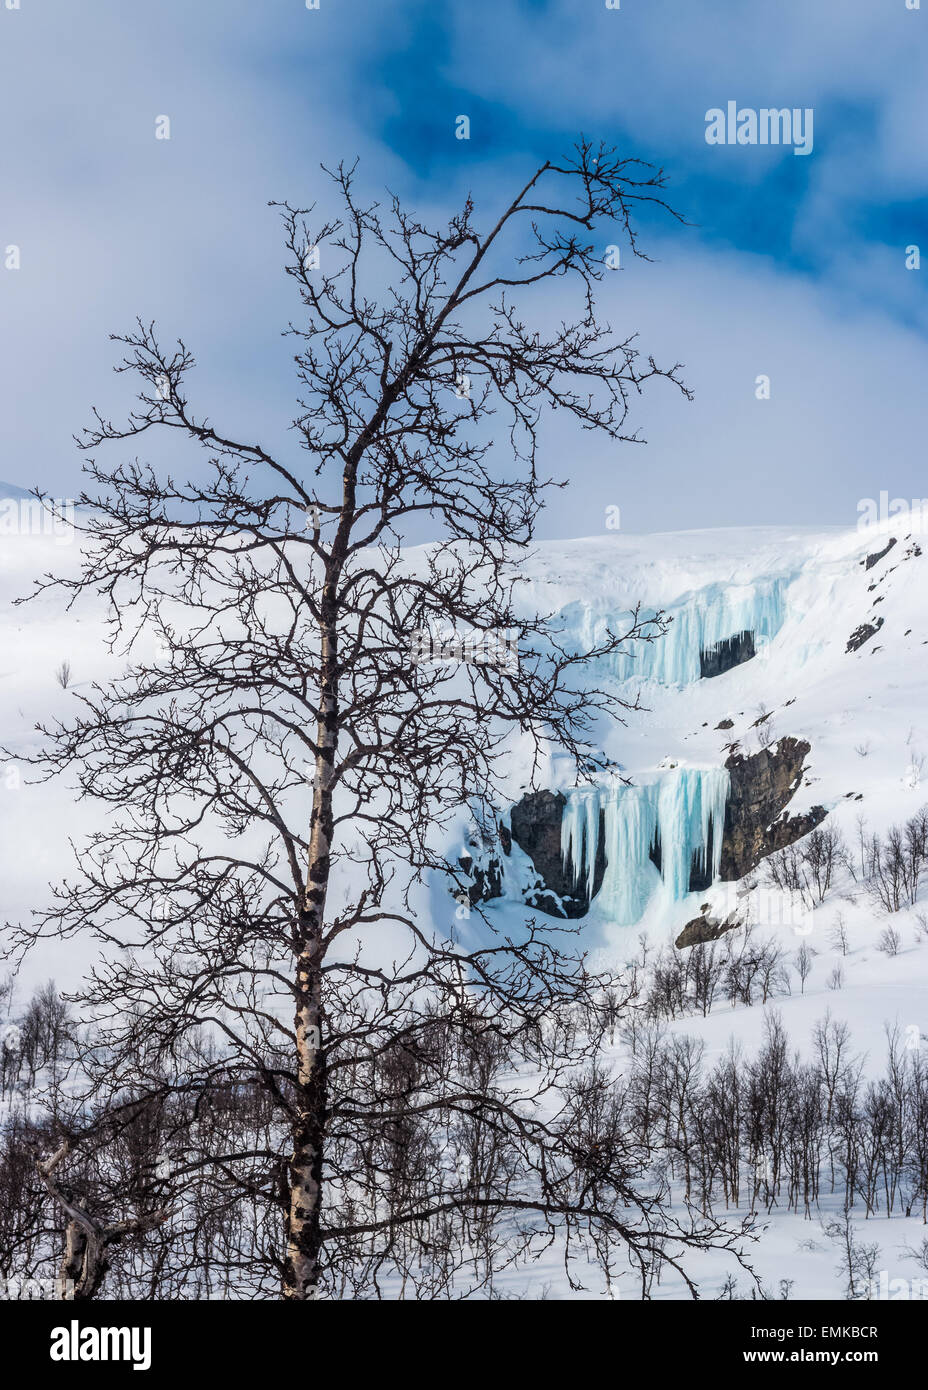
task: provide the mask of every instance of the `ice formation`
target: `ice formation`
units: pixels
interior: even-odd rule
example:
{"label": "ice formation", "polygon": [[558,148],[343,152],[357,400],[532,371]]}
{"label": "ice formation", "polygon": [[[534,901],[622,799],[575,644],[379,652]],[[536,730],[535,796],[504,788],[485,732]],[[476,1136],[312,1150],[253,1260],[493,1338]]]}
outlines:
{"label": "ice formation", "polygon": [[595,902],[618,924],[627,925],[639,920],[660,879],[674,901],[688,894],[692,866],[713,879],[718,876],[725,808],[730,781],[726,768],[679,767],[651,775],[653,779],[629,786],[579,788],[569,792],[562,821],[561,849],[565,864],[571,864],[577,877],[586,872],[588,893],[592,896],[601,836],[606,862],[604,881]]}
{"label": "ice formation", "polygon": [[[706,883],[718,877],[729,777],[725,768],[680,766],[636,775],[634,783],[569,790],[561,830],[561,852],[577,883],[583,880],[592,901],[599,855],[607,861],[596,903],[615,923],[625,925],[638,921],[660,883],[673,901],[689,893],[692,869]],[[650,643],[634,641],[599,661],[611,678],[679,687],[701,679],[701,653],[710,654],[728,640],[750,633],[755,651],[762,653],[786,621],[786,593],[794,575],[779,573],[741,584],[716,582],[683,594],[663,610],[671,621],[665,634]],[[561,610],[562,641],[587,651],[605,641],[607,629],[620,636],[631,619],[601,593],[597,601],[580,600]]]}
{"label": "ice formation", "polygon": [[[700,678],[700,653],[742,632],[752,632],[758,649],[777,634],[785,619],[785,592],[792,578],[777,575],[744,585],[712,584],[684,596],[664,610],[672,620],[666,633],[652,642],[633,641],[601,660],[610,674],[620,680],[654,681],[666,685],[682,685]],[[629,616],[578,602],[565,607],[560,616],[566,627],[562,639],[573,638],[580,649],[588,650],[603,642],[607,628],[619,637],[630,622]]]}

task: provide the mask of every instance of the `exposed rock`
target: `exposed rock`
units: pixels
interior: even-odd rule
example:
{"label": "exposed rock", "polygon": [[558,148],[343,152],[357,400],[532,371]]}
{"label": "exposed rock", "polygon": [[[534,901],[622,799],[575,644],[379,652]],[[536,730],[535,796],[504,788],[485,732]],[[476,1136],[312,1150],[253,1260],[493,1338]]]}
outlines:
{"label": "exposed rock", "polygon": [[776,744],[750,756],[733,753],[726,762],[731,784],[725,819],[720,868],[720,879],[731,881],[740,879],[768,855],[792,843],[815,828],[827,814],[823,807],[817,806],[804,815],[792,816],[783,810],[801,783],[804,759],[811,750],[808,742],[785,736]]}
{"label": "exposed rock", "polygon": [[713,678],[749,660],[755,656],[754,632],[745,630],[730,637],[700,652],[700,674],[702,678]]}
{"label": "exposed rock", "polygon": [[455,895],[462,903],[466,897],[472,905],[500,898],[502,894],[502,865],[499,856],[488,849],[486,845],[478,846],[471,840],[471,848],[475,850],[475,855],[467,851],[458,858],[458,864],[464,875],[472,881],[460,892]]}
{"label": "exposed rock", "polygon": [[735,910],[722,919],[710,916],[707,905],[703,908],[700,916],[689,921],[675,940],[676,948],[682,949],[714,941],[726,933],[743,925],[743,920]]}
{"label": "exposed rock", "polygon": [[[788,736],[748,757],[734,751],[725,762],[731,781],[722,836],[720,879],[730,881],[740,879],[768,855],[788,845],[816,827],[827,814],[819,805],[802,815],[790,816],[784,809],[801,783],[804,760],[810,749],[809,743]],[[587,864],[564,864],[561,848],[561,826],[567,799],[563,793],[544,790],[525,795],[510,811],[511,839],[527,854],[538,875],[539,883],[525,895],[526,904],[556,917],[578,918],[586,914],[590,905]],[[592,897],[600,890],[606,869],[604,818],[601,813]],[[480,896],[499,896],[499,861],[490,860],[480,881]],[[690,892],[709,888],[711,875],[694,858],[689,879]],[[660,869],[662,848],[656,842],[649,853],[653,863]],[[712,863],[712,841],[717,828],[710,826],[705,864]]]}
{"label": "exposed rock", "polygon": [[869,554],[863,562],[866,571],[868,571],[894,547],[897,543],[895,537],[891,537],[884,548],[880,551]]}
{"label": "exposed rock", "polygon": [[473,880],[467,891],[471,904],[496,899],[502,897],[502,873],[500,861],[497,857],[491,856],[485,865],[476,864],[465,870]]}
{"label": "exposed rock", "polygon": [[[542,910],[572,918],[583,916],[589,910],[588,869],[585,861],[579,865],[564,865],[561,849],[561,824],[567,800],[563,794],[545,790],[525,795],[511,810],[510,825],[512,839],[528,855],[545,886],[561,903],[543,893],[533,895],[532,905]],[[593,897],[600,889],[606,869],[604,819],[601,815],[596,864],[594,868]]]}
{"label": "exposed rock", "polygon": [[734,725],[734,721],[731,719],[723,719],[715,726],[716,730],[730,730]]}
{"label": "exposed rock", "polygon": [[880,616],[875,623],[864,623],[853,632],[848,640],[846,648],[847,654],[856,651],[878,631],[883,625],[884,619]]}

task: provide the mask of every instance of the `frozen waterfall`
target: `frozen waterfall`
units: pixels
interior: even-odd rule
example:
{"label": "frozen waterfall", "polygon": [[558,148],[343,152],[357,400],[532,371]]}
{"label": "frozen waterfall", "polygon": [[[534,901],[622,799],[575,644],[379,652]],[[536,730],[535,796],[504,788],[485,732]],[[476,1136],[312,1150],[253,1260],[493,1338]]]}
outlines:
{"label": "frozen waterfall", "polygon": [[[603,878],[595,902],[619,926],[638,922],[660,884],[672,901],[683,899],[693,889],[705,887],[718,877],[729,779],[726,768],[678,765],[654,770],[637,777],[635,786],[615,785],[567,790],[559,845],[564,866],[592,902],[598,877]],[[782,628],[787,616],[786,595],[794,574],[767,574],[744,584],[716,582],[683,593],[663,609],[671,621],[665,634],[651,642],[633,641],[596,663],[614,679],[682,687],[714,673],[710,668],[726,642],[743,649],[747,658],[761,652]],[[588,651],[605,642],[607,630],[620,637],[630,621],[630,614],[601,592],[594,600],[579,599],[561,610],[561,642]]]}
{"label": "frozen waterfall", "polygon": [[[649,643],[634,640],[602,661],[609,673],[621,680],[655,681],[667,685],[681,685],[700,679],[700,654],[743,632],[752,632],[758,649],[775,636],[785,621],[785,592],[791,581],[791,576],[775,576],[745,585],[711,584],[679,599],[664,610],[673,619],[665,635]],[[579,648],[588,650],[604,640],[607,628],[620,636],[630,615],[577,602],[562,610],[567,635],[573,637]]]}
{"label": "frozen waterfall", "polygon": [[601,836],[606,861],[605,876],[596,901],[619,926],[637,922],[661,878],[674,901],[688,894],[692,867],[712,880],[718,876],[729,775],[725,768],[678,767],[653,775],[653,780],[632,786],[579,788],[568,792],[561,828],[561,851],[565,864],[571,864],[577,877],[585,867],[588,892],[592,896]]}

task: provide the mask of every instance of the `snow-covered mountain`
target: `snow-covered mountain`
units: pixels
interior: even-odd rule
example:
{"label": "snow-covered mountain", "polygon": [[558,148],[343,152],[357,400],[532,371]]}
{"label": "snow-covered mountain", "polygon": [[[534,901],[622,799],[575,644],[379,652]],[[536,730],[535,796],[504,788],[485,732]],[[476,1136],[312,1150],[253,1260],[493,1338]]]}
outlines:
{"label": "snow-covered mountain", "polygon": [[[609,627],[620,633],[635,603],[672,619],[665,636],[604,660],[596,678],[615,681],[630,701],[638,694],[645,709],[601,731],[602,746],[622,770],[610,784],[576,788],[573,770],[555,756],[543,779],[547,788],[563,797],[561,853],[585,873],[589,928],[615,941],[638,923],[664,932],[690,917],[706,897],[706,879],[718,884],[725,808],[732,791],[726,762],[776,756],[784,737],[810,745],[782,813],[794,821],[824,813],[853,842],[861,815],[878,834],[927,800],[928,714],[924,708],[928,662],[928,563],[917,536],[901,524],[892,531],[816,532],[763,528],[585,540],[541,547],[530,568],[525,605],[558,614],[566,641],[589,647]],[[525,862],[502,857],[507,897],[523,897]],[[694,892],[689,892],[696,857],[705,869]],[[593,893],[597,857],[607,860],[601,883]],[[513,802],[523,792],[514,775]]]}
{"label": "snow-covered mountain", "polygon": [[[827,1013],[846,1023],[868,1075],[883,1072],[886,1027],[895,1025],[913,1047],[928,1047],[928,940],[917,901],[887,915],[850,868],[839,867],[822,901],[791,915],[765,881],[766,854],[818,825],[839,830],[854,864],[861,836],[884,836],[928,803],[928,562],[919,531],[900,517],[888,529],[815,531],[767,528],[599,538],[541,545],[527,564],[521,602],[530,610],[558,614],[564,640],[587,646],[608,625],[619,632],[630,609],[663,610],[673,620],[665,636],[607,661],[595,675],[645,707],[601,732],[602,747],[619,766],[620,778],[579,788],[566,760],[555,755],[531,788],[516,749],[509,761],[509,804],[503,843],[484,855],[464,842],[448,850],[484,869],[479,905],[489,923],[507,931],[535,911],[551,921],[567,916],[593,954],[624,962],[639,953],[643,937],[653,952],[670,946],[693,921],[751,920],[792,954],[807,946],[811,971],[774,999],[792,1047],[808,1056],[815,1023]],[[78,546],[49,535],[19,535],[0,547],[0,720],[9,752],[0,772],[6,899],[4,916],[16,919],[47,900],[47,883],[69,867],[68,839],[79,840],[94,818],[65,781],[27,787],[19,761],[35,743],[34,725],[65,713],[74,691],[117,673],[93,613],[67,614],[55,595],[18,608],[11,604],[40,572],[68,570],[78,560]],[[774,1211],[754,1261],[770,1288],[787,1268],[797,1297],[842,1297],[833,1248],[799,1215]],[[667,1032],[698,1037],[710,1064],[735,1036],[749,1054],[761,1044],[766,1009],[719,1002],[709,1013],[668,1020]],[[919,1219],[892,1215],[867,1222],[891,1276],[913,1277],[903,1252],[924,1234]],[[31,978],[71,985],[85,962],[83,947],[56,946],[30,963]],[[756,772],[765,789],[754,801],[749,836],[732,819]],[[436,926],[454,919],[446,882],[427,893]],[[454,922],[461,936],[484,929],[478,913]],[[894,952],[881,945],[889,924],[899,937]],[[67,690],[55,673],[70,662]],[[681,1296],[671,1278],[660,1296]],[[622,1068],[622,1043],[617,1039],[613,1064]],[[723,1278],[707,1263],[709,1287]],[[555,1261],[546,1275],[561,1290]]]}
{"label": "snow-covered mountain", "polygon": [[[770,1006],[780,1015],[790,1045],[804,1060],[813,1057],[815,1025],[827,1016],[846,1026],[866,1078],[885,1074],[888,1029],[920,1054],[928,1047],[928,933],[918,901],[888,914],[870,889],[860,859],[866,843],[909,821],[928,801],[928,567],[919,527],[901,521],[889,528],[820,532],[765,528],[585,540],[543,547],[533,563],[527,604],[559,614],[579,645],[593,641],[608,625],[618,632],[630,608],[663,609],[673,620],[666,637],[600,672],[649,708],[603,731],[603,745],[627,779],[580,789],[565,761],[553,757],[541,796],[513,783],[509,838],[497,855],[500,897],[483,894],[486,918],[506,930],[534,903],[549,920],[568,915],[594,954],[621,961],[670,948],[687,923],[747,923],[782,951],[789,978],[769,1007],[718,1005],[665,1021],[666,1035],[696,1038],[708,1069],[735,1043],[750,1057],[760,1048]],[[785,1276],[796,1281],[791,1297],[846,1297],[822,1220],[841,1210],[835,1194],[806,1219],[777,1208],[764,1215],[762,1240],[752,1258],[769,1289]],[[819,826],[836,832],[848,849],[821,901],[802,902],[770,885],[766,854]],[[744,794],[745,770],[777,768],[784,770],[769,824],[754,826],[753,852],[745,859],[729,853],[733,800]],[[921,1222],[894,1209],[892,1217],[870,1213],[866,1228],[884,1281],[914,1279],[911,1252],[925,1234]],[[620,1074],[626,1067],[624,1046],[617,1043],[612,1061]],[[707,1290],[722,1282],[707,1261]],[[794,965],[805,949],[807,978]]]}
{"label": "snow-covered mountain", "polygon": [[[631,608],[664,612],[672,620],[666,634],[651,643],[632,643],[592,674],[644,707],[600,731],[601,746],[622,771],[610,784],[578,788],[567,760],[553,756],[539,783],[564,801],[560,846],[567,872],[585,879],[589,940],[621,949],[643,927],[662,938],[679,929],[720,886],[721,825],[731,789],[727,764],[734,757],[775,756],[784,737],[810,745],[784,811],[794,821],[822,808],[851,842],[861,815],[878,834],[928,800],[928,714],[924,702],[928,668],[928,562],[918,538],[903,520],[886,529],[845,532],[757,528],[596,538],[540,545],[525,567],[521,602],[527,610],[557,614],[563,641],[585,648],[607,627],[620,632]],[[13,607],[40,572],[67,570],[78,561],[78,543],[72,538],[19,534],[0,548],[0,618],[4,656],[0,669],[0,713],[11,758],[4,764],[8,895],[12,907],[33,904],[43,869],[64,855],[63,832],[74,828],[74,810],[64,786],[24,787],[14,756],[34,745],[34,724],[64,711],[71,699],[55,679],[60,662],[69,661],[71,690],[119,669],[102,644],[102,629],[86,609],[67,615],[57,595]],[[524,901],[533,866],[516,843],[502,859],[505,897],[487,908],[490,913]],[[517,749],[510,761],[509,783],[514,807],[528,790]],[[597,857],[606,864],[593,892]],[[703,870],[690,893],[696,862]]]}

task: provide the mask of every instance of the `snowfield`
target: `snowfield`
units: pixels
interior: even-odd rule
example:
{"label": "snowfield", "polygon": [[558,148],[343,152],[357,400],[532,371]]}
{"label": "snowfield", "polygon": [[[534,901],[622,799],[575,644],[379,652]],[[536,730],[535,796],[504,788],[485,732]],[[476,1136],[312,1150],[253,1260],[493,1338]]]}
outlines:
{"label": "snowfield", "polygon": [[[853,860],[861,832],[882,835],[928,803],[928,563],[919,533],[902,522],[859,532],[754,528],[584,540],[542,547],[528,571],[527,607],[564,614],[580,640],[595,638],[598,622],[612,622],[638,602],[674,615],[663,654],[644,648],[635,678],[625,662],[614,673],[631,697],[638,689],[646,711],[603,733],[602,744],[638,789],[688,770],[715,777],[732,747],[748,755],[788,734],[811,744],[801,785],[789,804],[790,815],[821,805],[844,836]],[[792,972],[791,993],[773,1000],[793,1048],[809,1058],[814,1024],[827,1013],[848,1025],[867,1077],[884,1073],[888,1028],[897,1027],[908,1048],[928,1049],[928,934],[920,929],[918,906],[891,915],[901,946],[894,957],[877,948],[890,920],[849,872],[839,874],[824,903],[793,918],[764,880],[763,865],[747,884],[721,884],[690,895],[645,863],[645,906],[638,921],[627,921],[627,884],[646,854],[648,825],[635,851],[627,838],[611,841],[638,858],[619,875],[620,891],[610,893],[610,870],[582,925],[591,951],[612,963],[632,958],[643,937],[652,951],[668,946],[707,900],[719,918],[737,906],[792,956],[804,942],[812,954],[812,969],[804,984]],[[818,1212],[809,1220],[773,1209],[749,1258],[770,1294],[787,1278],[792,1298],[844,1298],[834,1244],[823,1235]],[[878,1268],[893,1297],[921,1297],[926,1289],[908,1252],[926,1235],[920,1219],[857,1215],[861,1240],[880,1245]],[[717,1002],[709,1016],[671,1020],[667,1031],[697,1037],[705,1046],[704,1064],[711,1068],[735,1037],[750,1056],[762,1042],[765,1010]],[[755,657],[715,678],[698,679],[698,649],[745,628],[763,634]],[[510,900],[486,907],[492,920],[521,920],[526,863],[517,850],[504,868]],[[719,1296],[725,1281],[717,1256],[693,1258],[706,1297]],[[573,772],[555,757],[543,784],[575,798]],[[679,1298],[683,1290],[670,1279],[652,1297]],[[849,640],[867,624],[876,630],[854,651]],[[841,1202],[822,1200],[821,1217],[840,1214]],[[846,954],[833,940],[839,921],[846,931]],[[749,1296],[749,1281],[735,1273],[742,1297]],[[581,839],[580,811],[569,833]],[[567,1296],[554,1271],[555,1296]],[[614,1064],[622,1070],[622,1048],[615,1048]],[[523,790],[515,773],[513,799]]]}
{"label": "snowfield", "polygon": [[[815,1023],[827,1013],[846,1023],[869,1076],[883,1074],[887,1028],[896,1026],[908,1049],[928,1050],[928,930],[920,931],[918,904],[888,917],[851,873],[842,869],[823,903],[794,923],[777,915],[761,869],[746,883],[688,893],[681,869],[725,797],[724,762],[733,748],[750,755],[788,735],[812,746],[789,813],[824,807],[855,859],[860,833],[884,835],[928,802],[928,544],[900,517],[887,526],[861,531],[754,528],[598,538],[540,545],[526,565],[521,602],[527,610],[557,613],[570,640],[587,641],[641,602],[644,613],[661,607],[674,619],[666,637],[595,673],[646,707],[601,733],[602,746],[634,786],[621,805],[613,788],[576,792],[564,759],[553,757],[537,784],[567,794],[574,848],[596,833],[603,807],[611,868],[580,929],[593,958],[619,962],[667,947],[708,900],[718,914],[751,904],[759,930],[778,937],[791,955],[805,944],[813,954],[807,980],[792,971],[790,992],[773,1000],[794,1049],[807,1056]],[[78,541],[59,536],[12,533],[0,538],[0,718],[5,748],[0,774],[5,920],[18,920],[49,901],[49,881],[67,872],[84,833],[98,823],[99,809],[80,802],[66,779],[30,786],[24,760],[37,743],[36,724],[66,717],[74,696],[120,672],[121,663],[106,650],[101,613],[67,612],[59,593],[15,606],[40,573],[71,571],[79,559]],[[808,1218],[776,1209],[759,1217],[765,1230],[749,1258],[772,1296],[786,1278],[791,1298],[844,1298],[835,1244],[823,1234],[820,1218],[840,1211],[838,1197]],[[709,1014],[670,1020],[667,1031],[700,1038],[710,1067],[736,1037],[749,1055],[762,1043],[765,1010],[718,1001]],[[591,1269],[587,1289],[571,1293],[556,1249],[548,1261],[504,1276],[500,1289],[517,1297],[639,1297],[635,1282],[627,1273],[607,1294],[600,1273]],[[864,1217],[855,1215],[863,1240],[880,1244],[879,1269],[893,1279],[916,1280],[920,1272],[907,1253],[926,1233],[919,1216]],[[74,986],[87,962],[86,944],[49,945],[30,959],[20,979],[21,993],[51,977],[64,989]],[[516,849],[504,863],[504,896],[486,905],[487,920],[504,932],[525,921],[526,857]],[[755,634],[756,655],[720,675],[700,679],[699,652],[748,629]],[[694,1257],[692,1267],[709,1299],[721,1294],[729,1268],[718,1255]],[[454,919],[446,885],[433,884],[421,899],[437,926]],[[657,823],[669,869],[662,875],[647,859],[647,845]],[[513,803],[527,790],[516,749],[506,770]],[[652,1295],[666,1300],[686,1296],[681,1283],[669,1277]],[[900,934],[897,955],[878,947],[889,924]],[[624,1045],[617,1038],[611,1061],[622,1070]],[[63,662],[71,664],[67,690],[55,675]],[[741,1296],[749,1296],[748,1280],[732,1268]],[[846,951],[835,943],[839,921],[846,931]]]}
{"label": "snowfield", "polygon": [[[644,710],[601,732],[601,745],[637,787],[686,768],[715,775],[733,747],[748,755],[788,734],[811,744],[802,782],[788,806],[793,815],[821,804],[853,845],[860,816],[878,834],[928,802],[928,711],[925,707],[928,648],[928,560],[903,524],[893,530],[813,532],[780,528],[748,528],[570,542],[541,548],[528,570],[526,607],[566,615],[579,640],[595,638],[595,624],[604,614],[620,632],[624,613],[639,601],[643,612],[660,608],[674,618],[665,637],[636,651],[618,673],[629,699],[639,693]],[[615,914],[601,892],[586,920],[591,933],[618,952],[643,929],[664,941],[697,912],[707,893],[676,897],[652,875],[656,889],[640,922],[615,927]],[[764,633],[755,657],[717,677],[698,679],[698,648],[744,628]],[[541,785],[569,790],[575,783],[572,769],[555,757]],[[858,650],[847,652],[849,638],[865,624],[881,625]],[[721,594],[727,626],[710,615]],[[891,542],[887,555],[866,569],[866,560]],[[515,769],[512,778],[513,801],[524,788]],[[832,913],[824,911],[815,933],[823,932]],[[845,916],[850,923],[854,905],[842,899]],[[680,679],[659,679],[668,669]],[[641,674],[626,675],[633,661]]]}

